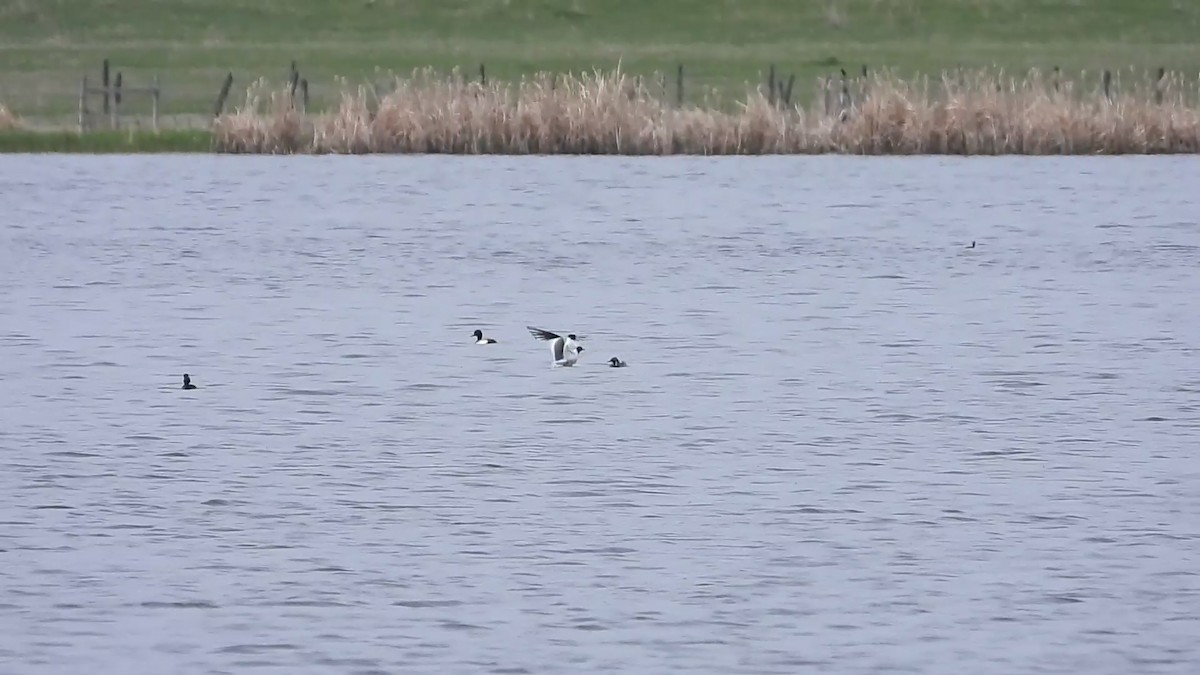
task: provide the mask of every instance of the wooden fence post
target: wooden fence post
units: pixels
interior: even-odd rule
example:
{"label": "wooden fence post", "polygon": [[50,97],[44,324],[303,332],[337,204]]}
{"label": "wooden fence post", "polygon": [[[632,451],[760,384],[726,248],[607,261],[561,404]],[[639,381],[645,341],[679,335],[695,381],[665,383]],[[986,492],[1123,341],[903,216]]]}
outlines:
{"label": "wooden fence post", "polygon": [[226,77],[219,92],[218,97],[214,106],[213,118],[217,118],[222,114],[224,105],[231,88],[233,81],[233,77],[232,72],[229,72]]}
{"label": "wooden fence post", "polygon": [[852,98],[851,100],[848,84],[848,77],[844,68],[840,68],[841,78],[841,95],[839,109],[839,118],[844,122],[848,114],[848,110],[852,107]]}
{"label": "wooden fence post", "polygon": [[159,133],[159,117],[160,95],[160,88],[159,79],[157,75],[153,75],[151,97],[152,95],[152,128],[155,133]]}
{"label": "wooden fence post", "polygon": [[302,106],[301,113],[305,115],[309,101],[309,87],[307,78],[301,78],[299,83],[301,92],[301,102]]}
{"label": "wooden fence post", "polygon": [[121,100],[121,95],[120,91],[123,78],[122,73],[118,70],[112,90],[113,94],[113,102],[111,110],[111,115],[110,122],[111,128],[115,130],[120,128],[119,111]]}
{"label": "wooden fence post", "polygon": [[767,86],[768,92],[768,103],[774,107],[775,101],[775,67],[773,63],[769,65]]}
{"label": "wooden fence post", "polygon": [[1111,73],[1107,68],[1103,72],[1103,87],[1106,100],[1110,103],[1112,102],[1111,85],[1112,77]]}
{"label": "wooden fence post", "polygon": [[293,109],[295,106],[295,97],[299,82],[300,76],[296,66],[296,61],[292,60],[290,68],[289,81],[289,95]]}
{"label": "wooden fence post", "polygon": [[677,68],[677,92],[676,101],[677,107],[682,107],[684,99],[684,66],[680,63]]}
{"label": "wooden fence post", "polygon": [[109,90],[110,84],[110,66],[109,59],[105,58],[102,63],[101,85],[104,89],[103,96],[102,111],[105,116],[110,115],[110,94]]}
{"label": "wooden fence post", "polygon": [[87,120],[88,116],[87,103],[87,93],[88,83],[87,76],[84,75],[81,82],[79,98],[79,109],[78,113],[79,119],[79,133],[82,134],[86,132],[87,128]]}
{"label": "wooden fence post", "polygon": [[480,83],[481,86],[486,86],[487,82],[485,64],[480,63],[479,67]]}

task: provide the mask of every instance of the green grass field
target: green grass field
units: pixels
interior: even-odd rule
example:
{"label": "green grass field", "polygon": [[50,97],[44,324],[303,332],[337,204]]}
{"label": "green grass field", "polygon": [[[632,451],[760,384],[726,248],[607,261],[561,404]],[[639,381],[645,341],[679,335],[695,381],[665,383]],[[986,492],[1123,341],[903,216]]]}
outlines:
{"label": "green grass field", "polygon": [[212,151],[212,136],[207,130],[166,130],[159,133],[144,132],[98,131],[81,134],[69,130],[51,131],[19,131],[0,132],[0,153],[35,153],[58,152],[92,154],[129,153],[207,153]]}
{"label": "green grass field", "polygon": [[[337,75],[356,85],[426,65],[445,70],[458,65],[473,77],[483,62],[490,78],[512,78],[539,70],[572,71],[621,67],[632,74],[673,71],[683,63],[690,95],[715,86],[725,95],[740,96],[747,82],[759,82],[771,62],[785,75],[797,75],[797,97],[808,97],[817,76],[846,69],[889,67],[901,74],[937,73],[946,68],[1000,66],[1015,72],[1058,65],[1066,71],[1162,67],[1196,73],[1200,70],[1200,3],[1195,0],[674,0],[154,0],[6,0],[0,3],[0,99],[25,119],[67,126],[74,120],[82,74],[97,82],[102,59],[107,57],[130,85],[144,84],[157,74],[164,89],[162,114],[202,125],[226,71],[236,76],[231,103],[241,102],[247,84],[260,76],[282,83],[293,59],[309,82],[315,108],[335,101]],[[148,102],[131,99],[128,112],[147,113]]]}

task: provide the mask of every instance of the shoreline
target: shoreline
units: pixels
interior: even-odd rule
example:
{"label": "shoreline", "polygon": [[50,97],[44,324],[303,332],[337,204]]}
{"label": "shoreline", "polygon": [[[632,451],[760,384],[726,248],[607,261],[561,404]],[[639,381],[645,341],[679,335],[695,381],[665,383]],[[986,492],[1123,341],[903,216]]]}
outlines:
{"label": "shoreline", "polygon": [[213,133],[204,130],[119,132],[93,131],[82,134],[74,131],[23,131],[0,131],[0,155],[104,155],[108,154],[173,155],[186,154],[260,156],[434,156],[559,157],[777,157],[800,156],[887,157],[1142,157],[1165,156],[1192,156],[1200,154],[1200,148],[1162,148],[1139,151],[980,152],[960,151],[907,151],[901,150],[865,152],[833,148],[786,152],[768,150],[736,152],[615,152],[593,151],[563,152],[462,151],[458,152],[430,151],[376,151],[342,152],[331,150],[279,152],[263,151],[229,151],[216,148]]}
{"label": "shoreline", "polygon": [[1159,73],[1156,79],[1127,82],[1121,87],[1088,88],[1082,81],[1034,72],[1021,80],[988,70],[943,77],[940,82],[904,80],[888,74],[820,81],[824,101],[808,107],[788,103],[780,92],[752,91],[731,106],[687,106],[665,97],[642,79],[616,71],[577,76],[544,75],[515,82],[465,83],[427,69],[393,81],[389,92],[343,89],[338,108],[306,112],[291,89],[259,82],[247,92],[246,104],[212,119],[208,127],[154,129],[134,118],[125,129],[80,130],[61,127],[40,127],[11,115],[0,129],[0,153],[336,155],[649,156],[779,156],[802,155],[886,156],[1132,156],[1200,154],[1200,86],[1175,73]]}
{"label": "shoreline", "polygon": [[14,116],[0,132],[0,153],[168,153],[346,155],[653,156],[775,156],[800,155],[897,156],[1047,156],[1200,155],[1200,86],[1184,74],[1162,71],[1156,77],[1110,82],[1106,71],[1102,87],[1055,73],[1032,72],[1021,79],[988,70],[944,74],[940,81],[903,79],[887,73],[819,80],[820,101],[806,106],[790,103],[784,89],[750,90],[744,99],[703,106],[684,105],[641,78],[616,71],[569,76],[547,73],[517,81],[467,82],[426,69],[393,80],[387,90],[343,87],[337,108],[308,111],[293,89],[260,81],[248,90],[245,104],[212,119],[208,127],[154,129],[135,119],[122,130],[41,129]]}

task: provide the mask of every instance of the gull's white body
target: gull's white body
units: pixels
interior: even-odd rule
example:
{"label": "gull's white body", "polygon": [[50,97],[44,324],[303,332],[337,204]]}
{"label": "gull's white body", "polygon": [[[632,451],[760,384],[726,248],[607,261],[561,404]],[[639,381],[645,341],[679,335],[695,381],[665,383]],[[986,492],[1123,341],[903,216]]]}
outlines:
{"label": "gull's white body", "polygon": [[533,336],[538,339],[550,342],[551,355],[553,364],[559,366],[573,366],[578,360],[583,347],[579,345],[572,333],[566,337],[547,331],[531,327],[527,327]]}
{"label": "gull's white body", "polygon": [[556,344],[552,344],[552,356],[555,357],[554,365],[561,366],[572,366],[578,361],[579,355],[583,348],[576,345],[575,351],[562,351],[562,344],[557,345],[558,349],[555,349]]}

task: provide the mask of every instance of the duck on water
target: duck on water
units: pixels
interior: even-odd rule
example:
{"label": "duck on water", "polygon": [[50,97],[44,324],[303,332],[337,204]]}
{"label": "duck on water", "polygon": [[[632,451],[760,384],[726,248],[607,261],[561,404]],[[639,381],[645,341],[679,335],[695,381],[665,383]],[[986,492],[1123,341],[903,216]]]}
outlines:
{"label": "duck on water", "polygon": [[498,342],[494,339],[490,338],[485,338],[481,330],[476,329],[473,334],[476,340],[474,344],[481,345],[491,344],[495,344]]}

